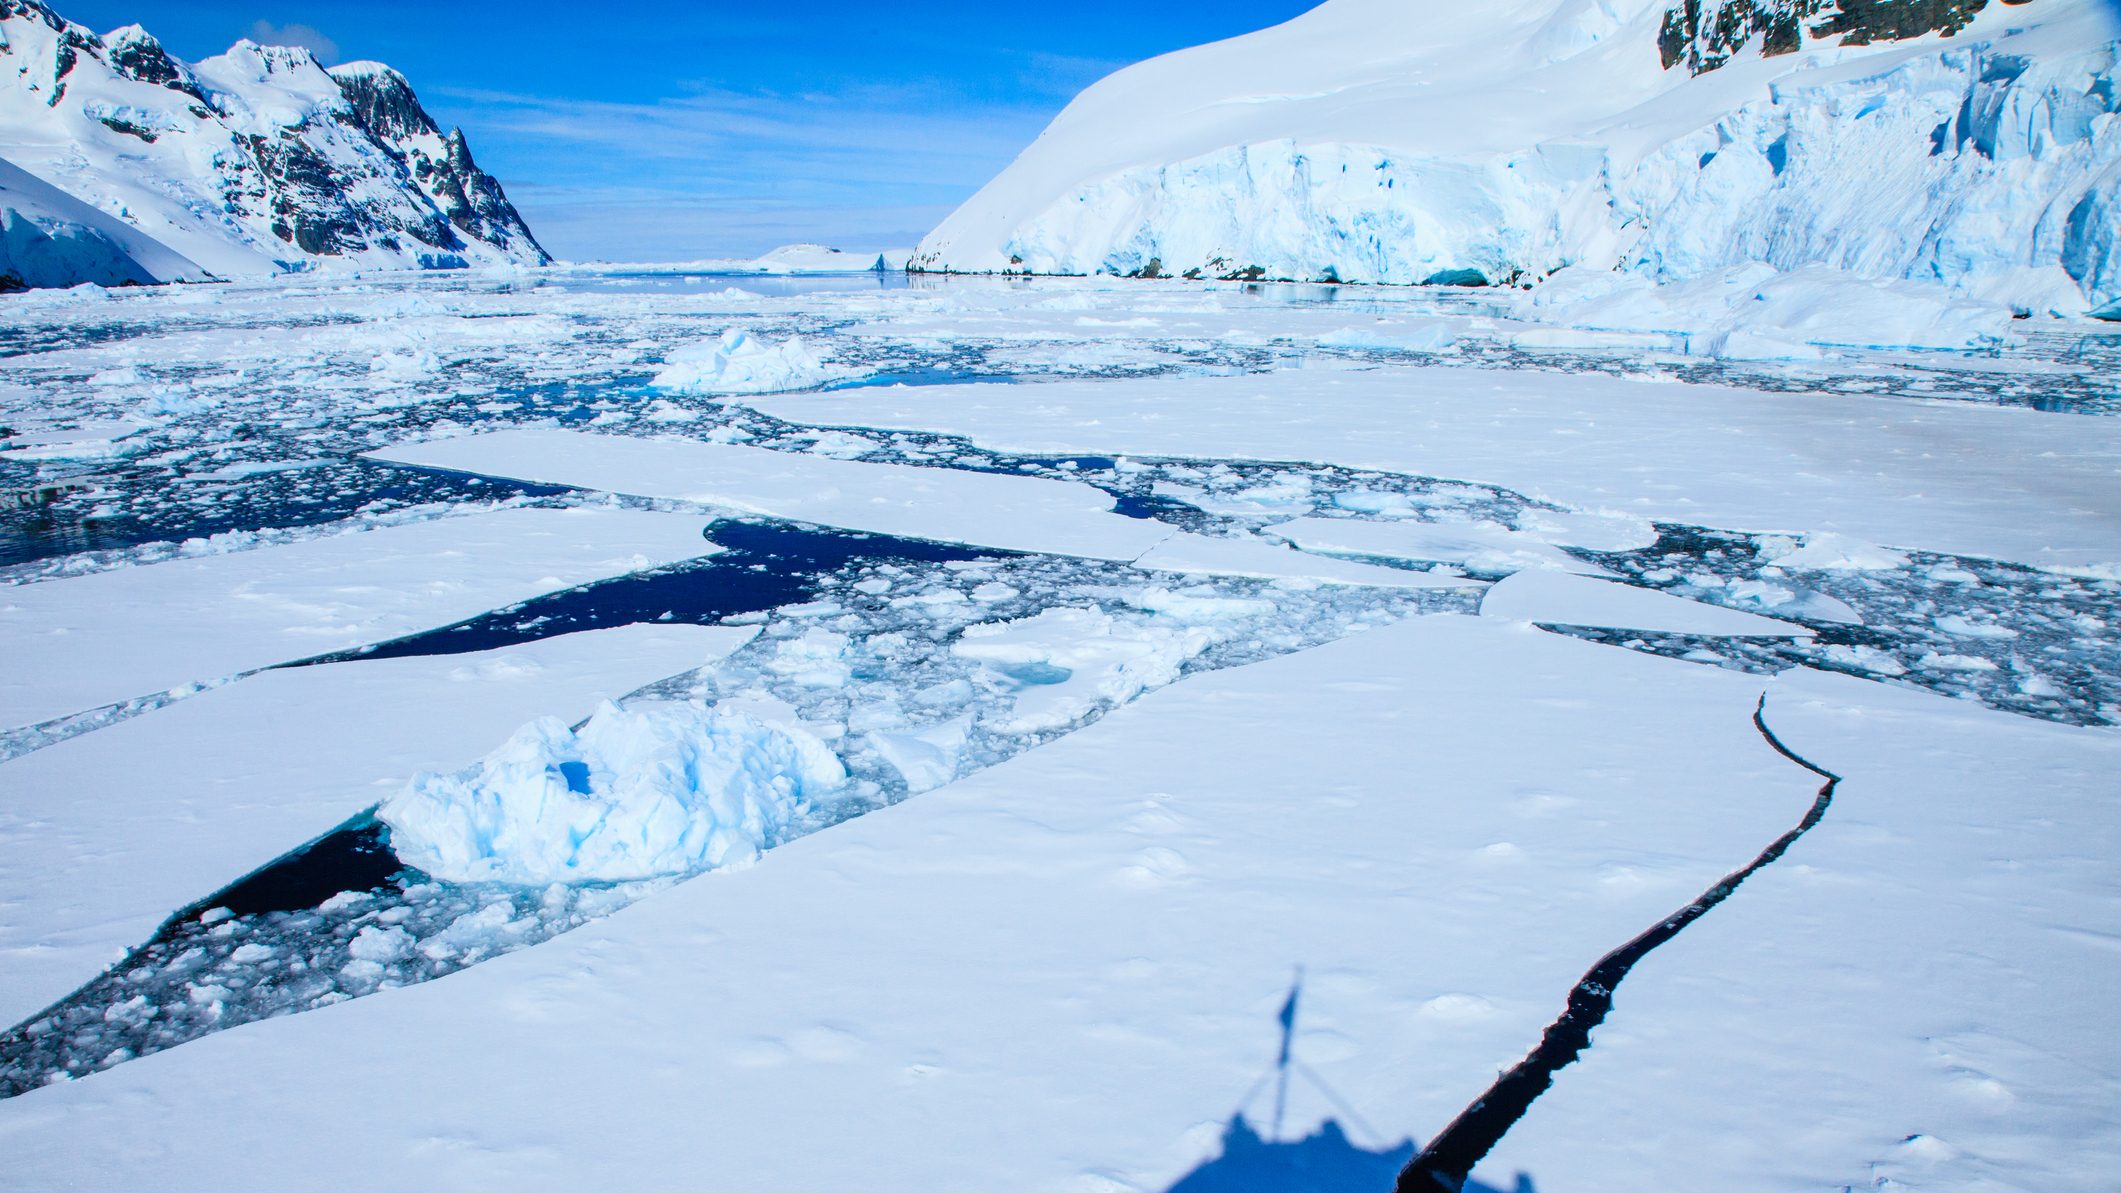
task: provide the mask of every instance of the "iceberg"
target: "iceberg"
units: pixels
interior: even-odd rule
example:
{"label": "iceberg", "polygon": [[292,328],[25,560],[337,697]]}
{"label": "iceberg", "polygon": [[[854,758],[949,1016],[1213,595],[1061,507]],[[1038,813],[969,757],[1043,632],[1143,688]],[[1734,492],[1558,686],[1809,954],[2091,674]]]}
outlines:
{"label": "iceberg", "polygon": [[392,848],[405,863],[442,880],[538,886],[555,883],[618,882],[688,874],[749,862],[785,838],[797,817],[846,784],[846,770],[827,745],[803,730],[695,704],[649,701],[622,708],[607,701],[579,730],[549,716],[521,727],[503,746],[473,766],[454,774],[422,774],[376,813],[390,827]]}
{"label": "iceberg", "polygon": [[756,394],[786,392],[823,386],[864,376],[863,370],[829,363],[798,335],[776,343],[741,329],[730,329],[712,341],[687,346],[674,350],[650,383],[654,388],[673,392],[703,394]]}

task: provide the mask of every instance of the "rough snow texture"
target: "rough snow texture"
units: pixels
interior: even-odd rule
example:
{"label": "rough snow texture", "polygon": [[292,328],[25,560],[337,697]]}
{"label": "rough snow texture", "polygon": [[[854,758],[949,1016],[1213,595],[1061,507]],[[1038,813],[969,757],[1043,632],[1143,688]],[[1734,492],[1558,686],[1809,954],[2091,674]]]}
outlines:
{"label": "rough snow texture", "polygon": [[[1115,74],[1080,96],[1021,158],[924,240],[915,269],[1470,284],[1537,280],[1562,269],[1628,269],[1669,281],[1754,261],[1790,270],[1821,263],[1868,276],[1935,280],[2022,306],[2078,313],[2121,296],[2121,131],[2115,77],[2117,21],[2104,0],[2045,0],[2021,6],[1866,4],[1826,17],[1829,34],[1763,57],[1764,35],[1709,49],[1722,68],[1696,75],[1660,46],[1667,6],[1642,0],[1509,0],[1483,5],[1409,5],[1390,0],[1334,0],[1282,27],[1153,60]],[[1965,10],[1947,19],[1903,19],[1916,8]]]}
{"label": "rough snow texture", "polygon": [[823,742],[798,729],[688,704],[648,701],[622,708],[607,702],[579,731],[551,716],[528,724],[479,764],[453,775],[423,774],[377,812],[392,829],[392,847],[407,863],[446,881],[541,885],[555,882],[622,881],[696,872],[749,861],[781,838],[795,814],[845,783],[846,770]]}
{"label": "rough snow texture", "polygon": [[403,75],[376,63],[354,63],[327,71],[307,49],[239,43],[223,55],[190,65],[174,58],[137,25],[100,37],[35,0],[0,0],[0,156],[221,276],[256,275],[336,263],[375,267],[459,268],[549,261],[495,181],[476,167],[460,130],[443,133],[422,108]]}
{"label": "rough snow texture", "polygon": [[[1739,360],[1830,360],[1840,348],[1975,349],[1998,343],[2008,331],[2012,312],[1997,303],[1973,301],[1934,284],[1866,277],[1816,265],[1785,273],[1755,262],[1711,271],[1687,281],[1658,284],[1643,274],[1569,271],[1542,286],[1532,295],[1528,315],[1568,326],[1554,333],[1520,333],[1513,341],[1524,348],[1662,347],[1692,354]],[[1623,332],[1613,339],[1599,333]]]}
{"label": "rough snow texture", "polygon": [[864,371],[829,363],[799,335],[780,341],[769,340],[740,329],[729,329],[715,340],[675,349],[651,383],[657,389],[700,394],[759,394],[815,388],[859,378]]}

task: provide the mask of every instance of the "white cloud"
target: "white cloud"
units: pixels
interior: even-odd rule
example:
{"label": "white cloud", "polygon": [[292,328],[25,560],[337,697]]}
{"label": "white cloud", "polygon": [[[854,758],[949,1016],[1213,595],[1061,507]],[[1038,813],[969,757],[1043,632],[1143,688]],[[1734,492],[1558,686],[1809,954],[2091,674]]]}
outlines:
{"label": "white cloud", "polygon": [[335,64],[339,59],[339,46],[335,41],[313,26],[297,23],[278,25],[261,18],[253,24],[249,34],[249,39],[262,45],[293,46],[309,49],[326,65]]}

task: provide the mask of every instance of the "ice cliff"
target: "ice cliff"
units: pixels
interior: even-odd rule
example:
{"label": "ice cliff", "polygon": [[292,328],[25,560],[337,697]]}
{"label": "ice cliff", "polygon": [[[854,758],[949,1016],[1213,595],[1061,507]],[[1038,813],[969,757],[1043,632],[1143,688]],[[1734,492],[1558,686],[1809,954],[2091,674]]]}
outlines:
{"label": "ice cliff", "polygon": [[1009,167],[923,241],[912,265],[928,270],[1470,284],[1535,282],[1564,269],[1631,270],[1660,281],[1692,279],[1758,261],[1787,271],[1820,264],[1871,277],[1933,281],[2024,309],[2075,313],[2121,300],[2121,96],[2115,85],[2121,18],[2109,0],[1687,0],[1500,0],[1475,6],[1332,0],[1286,25],[1137,64],[1088,89]]}
{"label": "ice cliff", "polygon": [[476,167],[461,131],[443,132],[421,106],[403,75],[374,63],[358,63],[326,70],[308,50],[240,43],[223,55],[192,64],[177,60],[138,25],[99,36],[35,0],[0,0],[0,158],[218,276],[259,275],[336,263],[379,268],[442,268],[549,261],[495,180]]}

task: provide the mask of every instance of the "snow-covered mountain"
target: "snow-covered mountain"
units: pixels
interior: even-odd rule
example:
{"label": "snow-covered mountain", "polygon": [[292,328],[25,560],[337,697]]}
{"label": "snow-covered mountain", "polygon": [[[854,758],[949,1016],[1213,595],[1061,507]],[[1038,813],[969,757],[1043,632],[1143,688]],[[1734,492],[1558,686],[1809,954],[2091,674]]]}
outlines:
{"label": "snow-covered mountain", "polygon": [[187,65],[136,25],[100,37],[36,0],[0,0],[0,157],[218,276],[256,275],[333,264],[425,269],[549,261],[495,180],[475,165],[460,130],[444,133],[424,111],[403,75],[376,63],[357,63],[326,70],[308,50],[240,42],[224,55]]}
{"label": "snow-covered mountain", "polygon": [[0,160],[0,292],[29,288],[72,286],[86,282],[107,286],[205,279],[205,271],[134,228],[83,203],[9,163]]}
{"label": "snow-covered mountain", "polygon": [[1007,169],[923,241],[914,268],[969,272],[1102,273],[1412,283],[1536,281],[1564,268],[1634,270],[1664,281],[1696,277],[1752,262],[1938,281],[2025,309],[2079,312],[2121,300],[2121,10],[2108,0],[1491,0],[1476,4],[1331,0],[1298,19],[1262,32],[1165,56],[1118,72],[1085,92]]}

